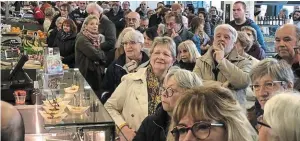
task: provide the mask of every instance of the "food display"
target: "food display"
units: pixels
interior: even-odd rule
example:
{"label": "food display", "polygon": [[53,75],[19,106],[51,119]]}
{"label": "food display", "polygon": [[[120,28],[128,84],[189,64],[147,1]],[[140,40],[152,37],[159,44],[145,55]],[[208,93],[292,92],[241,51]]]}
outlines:
{"label": "food display", "polygon": [[85,106],[87,107],[81,106],[77,106],[67,105],[67,107],[70,112],[74,114],[82,114],[86,112],[89,108],[91,106]]}
{"label": "food display", "polygon": [[44,105],[43,107],[44,111],[39,111],[42,117],[44,118],[45,122],[50,122],[54,121],[55,122],[59,122],[67,116],[67,113],[65,113],[66,105],[71,101],[62,101],[64,100],[60,98],[56,98],[52,100],[49,100],[43,101]]}
{"label": "food display", "polygon": [[64,89],[65,93],[75,93],[79,90],[79,86],[75,85],[70,86],[72,87],[68,87]]}

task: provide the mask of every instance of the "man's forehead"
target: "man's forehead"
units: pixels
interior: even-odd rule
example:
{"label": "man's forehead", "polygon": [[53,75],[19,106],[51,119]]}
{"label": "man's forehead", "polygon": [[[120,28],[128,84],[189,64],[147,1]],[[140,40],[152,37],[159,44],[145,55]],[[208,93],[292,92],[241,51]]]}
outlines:
{"label": "man's forehead", "polygon": [[139,19],[138,14],[134,13],[130,13],[126,16],[129,18],[134,18],[138,19],[138,17]]}
{"label": "man's forehead", "polygon": [[292,36],[296,37],[296,31],[294,27],[288,26],[284,26],[286,27],[279,28],[276,32],[275,36],[278,37],[294,37]]}

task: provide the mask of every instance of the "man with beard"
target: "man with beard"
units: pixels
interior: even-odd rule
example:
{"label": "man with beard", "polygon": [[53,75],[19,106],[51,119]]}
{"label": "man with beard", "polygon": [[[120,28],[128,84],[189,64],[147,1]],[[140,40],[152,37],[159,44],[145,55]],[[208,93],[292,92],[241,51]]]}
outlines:
{"label": "man with beard", "polygon": [[70,13],[69,16],[75,23],[77,27],[77,31],[79,32],[82,26],[82,24],[84,20],[88,15],[88,14],[85,9],[86,9],[86,2],[84,1],[78,1],[78,3],[79,7]]}
{"label": "man with beard", "polygon": [[262,48],[266,51],[266,49],[264,41],[263,35],[259,26],[252,20],[248,18],[246,18],[246,5],[245,3],[241,1],[238,1],[234,3],[233,8],[233,14],[234,20],[229,23],[232,26],[238,31],[241,31],[241,28],[244,26],[249,26],[255,29],[257,33],[257,37],[258,41]]}
{"label": "man with beard", "polygon": [[[292,66],[292,69],[295,75],[295,76],[300,77],[300,67],[299,63],[300,59],[300,28],[295,25],[291,24],[286,24],[278,28],[278,29],[275,34],[275,48],[277,53],[278,53],[275,57],[275,58],[280,60],[283,59]],[[298,78],[296,79],[298,79],[295,84],[295,86],[294,88],[298,90],[300,89],[300,82]]]}
{"label": "man with beard", "polygon": [[294,11],[293,14],[293,19],[294,25],[295,25],[300,28],[300,11]]}
{"label": "man with beard", "polygon": [[112,7],[108,13],[106,13],[106,15],[115,25],[117,33],[116,32],[117,37],[124,28],[125,26],[124,11],[121,9],[120,2],[116,1],[114,1],[112,5]]}

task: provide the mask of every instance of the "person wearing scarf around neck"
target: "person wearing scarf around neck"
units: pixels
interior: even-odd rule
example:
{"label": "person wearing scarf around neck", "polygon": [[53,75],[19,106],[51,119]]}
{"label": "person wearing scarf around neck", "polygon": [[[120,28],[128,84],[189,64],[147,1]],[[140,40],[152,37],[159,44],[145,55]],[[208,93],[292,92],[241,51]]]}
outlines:
{"label": "person wearing scarf around neck", "polygon": [[187,40],[179,44],[178,49],[178,53],[177,58],[178,64],[177,64],[180,68],[185,69],[191,71],[193,71],[194,68],[196,63],[197,58],[199,58],[201,56],[197,49],[195,44],[190,40]]}
{"label": "person wearing scarf around neck", "polygon": [[70,68],[74,68],[75,66],[75,41],[77,33],[77,28],[74,22],[70,19],[66,19],[62,24],[61,28],[60,32],[59,30],[54,43],[54,47],[59,47],[62,63],[67,64]]}
{"label": "person wearing scarf around neck", "polygon": [[100,36],[98,30],[99,20],[98,16],[90,15],[85,20],[81,29],[81,32],[77,35],[76,39],[75,48],[75,59],[76,67],[78,67],[80,71],[94,91],[95,91],[97,95],[100,88],[100,84],[102,80],[104,73],[104,67],[106,59],[106,57],[100,45]]}

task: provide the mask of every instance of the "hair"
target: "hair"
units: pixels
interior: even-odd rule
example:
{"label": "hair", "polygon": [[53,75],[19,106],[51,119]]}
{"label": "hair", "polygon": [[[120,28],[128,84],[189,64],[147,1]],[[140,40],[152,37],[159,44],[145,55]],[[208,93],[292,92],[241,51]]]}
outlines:
{"label": "hair", "polygon": [[273,79],[279,81],[284,81],[284,82],[293,84],[294,79],[294,75],[290,65],[284,60],[278,60],[271,58],[267,58],[261,61],[252,68],[249,75],[253,83],[256,79],[257,79],[262,77],[268,75]]}
{"label": "hair", "polygon": [[60,5],[60,8],[63,7],[67,8],[68,13],[71,13],[71,7],[68,3],[64,3]]}
{"label": "hair", "polygon": [[249,30],[251,31],[253,36],[254,36],[254,42],[257,42],[257,33],[255,29],[249,26],[244,26],[240,29],[242,30],[240,31]]}
{"label": "hair", "polygon": [[45,12],[45,17],[49,18],[53,18],[55,11],[52,7],[47,7],[44,12]]}
{"label": "hair", "polygon": [[160,4],[166,5],[163,3],[165,2],[158,2],[157,5]]}
{"label": "hair", "polygon": [[127,2],[129,7],[130,7],[130,2],[128,1],[123,1],[122,5],[126,2]]}
{"label": "hair", "polygon": [[148,16],[149,12],[154,12],[156,11],[152,9],[148,9],[147,14]]}
{"label": "hair", "polygon": [[103,8],[96,3],[89,3],[86,7],[86,9],[92,8],[93,7],[97,9],[100,14],[103,13]]}
{"label": "hair", "polygon": [[180,60],[179,50],[182,48],[186,49],[189,52],[190,56],[190,61],[192,62],[196,62],[197,58],[199,58],[201,56],[196,47],[196,46],[193,41],[189,40],[187,40],[179,44],[178,49],[177,61],[181,61]]}
{"label": "hair", "polygon": [[29,3],[31,4],[30,5],[34,6],[32,7],[37,7],[38,6],[37,2],[33,1]]}
{"label": "hair", "polygon": [[64,21],[68,18],[62,17],[58,17],[56,21],[55,22],[56,26],[59,22],[59,21],[64,20]]}
{"label": "hair", "polygon": [[146,17],[141,17],[140,20],[143,21],[148,20],[148,21],[150,20]]}
{"label": "hair", "polygon": [[191,30],[194,34],[195,32],[199,27],[201,25],[205,26],[204,25],[204,20],[203,20],[198,17],[194,17],[191,21],[190,24]]}
{"label": "hair", "polygon": [[295,25],[294,24],[295,29],[297,42],[296,42],[299,47],[300,45],[300,27]]}
{"label": "hair", "polygon": [[152,54],[154,50],[157,45],[167,45],[169,50],[170,50],[172,56],[175,61],[176,59],[176,45],[173,39],[169,37],[165,36],[163,37],[156,37],[153,42],[152,45],[150,52],[150,54]]}
{"label": "hair", "polygon": [[144,43],[144,37],[142,33],[136,30],[130,30],[132,31],[128,31],[127,34],[126,32],[123,38],[122,42],[135,41],[137,43],[145,44]]}
{"label": "hair", "polygon": [[269,100],[267,102],[264,109],[264,114],[263,116],[267,123],[271,126],[272,130],[277,137],[279,137],[279,141],[299,141],[300,139],[300,128],[299,130],[300,122],[300,103],[300,96],[299,92],[283,92],[283,93],[276,95]]}
{"label": "hair", "polygon": [[180,88],[189,89],[196,87],[201,86],[203,85],[202,80],[193,72],[184,69],[180,69],[180,68],[178,69],[169,69],[169,70],[165,78],[165,81],[167,81],[172,77],[173,77]]}
{"label": "hair", "polygon": [[231,34],[231,38],[232,38],[234,43],[235,42],[237,41],[237,36],[238,36],[237,32],[235,28],[228,24],[220,24],[222,25],[218,25],[215,29],[214,32],[215,34],[217,30],[221,28],[224,28],[229,30]]}
{"label": "hair", "polygon": [[[180,9],[180,11],[182,6],[181,5],[177,3],[173,3],[171,6],[172,11],[178,11],[176,10]],[[183,12],[182,10],[181,12]]]}
{"label": "hair", "polygon": [[233,4],[235,5],[236,4],[242,4],[244,11],[246,11],[246,7],[247,9],[245,2],[241,1],[237,1]]}
{"label": "hair", "polygon": [[[4,141],[24,141],[25,139],[25,131],[24,122],[22,116],[17,109],[8,103],[1,101],[1,140]],[[7,113],[10,112],[9,114]],[[9,116],[6,115],[8,114]]]}
{"label": "hair", "polygon": [[[231,141],[253,141],[253,138],[258,137],[255,131],[249,122],[245,114],[243,109],[240,105],[238,101],[233,97],[233,93],[229,90],[225,88],[218,86],[201,86],[199,87],[193,88],[185,92],[185,94],[177,102],[176,106],[173,111],[172,119],[171,123],[170,130],[177,126],[181,119],[187,115],[190,115],[194,121],[205,120],[214,120],[224,124],[225,134],[226,140]],[[175,140],[170,132],[168,135],[168,140]]]}
{"label": "hair", "polygon": [[197,17],[198,16],[200,15],[198,14],[203,14],[205,20],[207,16],[207,13],[204,11],[198,11]]}
{"label": "hair", "polygon": [[194,14],[195,13],[195,9],[193,5],[194,4],[188,4],[187,6],[188,10],[192,12]]}
{"label": "hair", "polygon": [[96,19],[99,23],[99,18],[97,16],[93,15],[88,15],[90,16],[86,17],[82,25],[81,31],[83,31],[85,27],[90,21]]}
{"label": "hair", "polygon": [[237,41],[239,41],[242,47],[244,48],[245,52],[248,52],[251,48],[253,44],[253,42],[250,38],[245,32],[237,31],[238,32],[238,36]]}
{"label": "hair", "polygon": [[122,41],[124,37],[125,34],[130,31],[134,31],[136,30],[131,27],[126,27],[126,29],[125,27],[119,35],[115,45],[116,50],[115,51],[115,55],[114,60],[117,60],[124,52],[124,47],[122,45]]}
{"label": "hair", "polygon": [[62,25],[62,26],[65,25],[65,24],[70,26],[70,28],[71,32],[76,33],[77,33],[77,27],[75,23],[72,19],[66,19],[66,21],[65,19]]}
{"label": "hair", "polygon": [[144,32],[152,41],[156,38],[154,37],[157,37],[158,36],[157,29],[158,28],[154,26],[154,27],[147,28]]}
{"label": "hair", "polygon": [[157,28],[157,30],[161,31],[159,32],[161,33],[157,32],[158,36],[161,36],[165,34],[166,33],[166,29],[165,24],[160,23]]}
{"label": "hair", "polygon": [[169,13],[165,15],[165,20],[166,20],[172,17],[175,17],[175,22],[178,24],[183,24],[182,17],[182,15],[181,14],[174,11],[173,11],[169,12]]}

